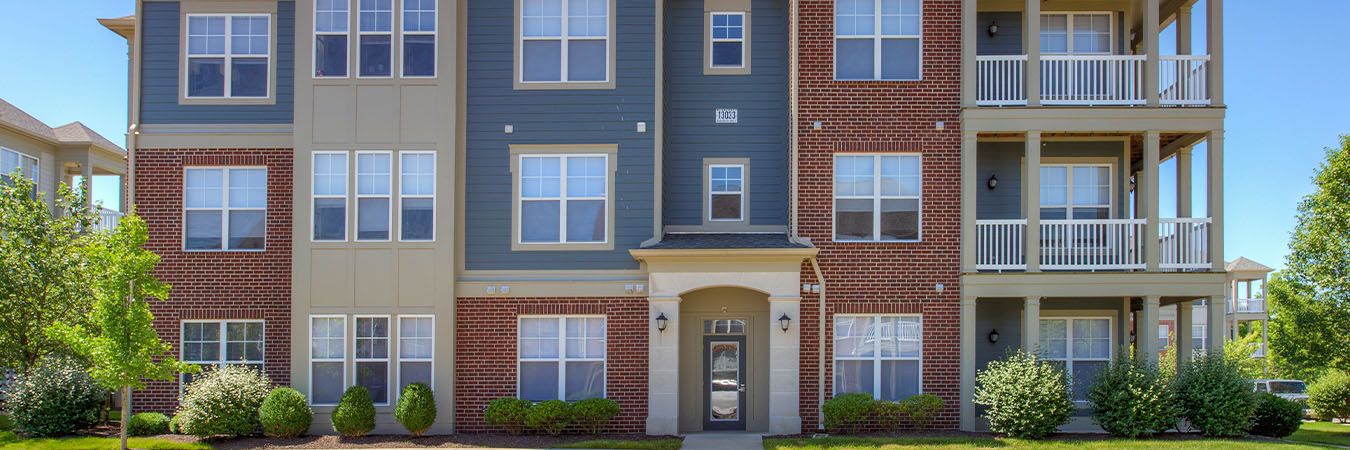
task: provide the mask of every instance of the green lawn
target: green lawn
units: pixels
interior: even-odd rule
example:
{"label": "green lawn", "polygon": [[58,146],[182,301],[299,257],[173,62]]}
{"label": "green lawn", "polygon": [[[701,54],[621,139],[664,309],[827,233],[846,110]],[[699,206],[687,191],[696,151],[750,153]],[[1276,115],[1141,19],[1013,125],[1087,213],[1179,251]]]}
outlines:
{"label": "green lawn", "polygon": [[764,439],[764,450],[916,450],[923,449],[946,450],[979,449],[1052,449],[1076,450],[1080,449],[1103,450],[1138,450],[1163,448],[1252,450],[1259,449],[1302,450],[1325,449],[1319,446],[1269,442],[1234,440],[1123,440],[1075,441],[1027,441],[1011,439],[976,438],[857,438],[830,437],[811,439]]}
{"label": "green lawn", "polygon": [[680,450],[682,443],[682,439],[659,439],[657,440],[595,440],[571,443],[560,445],[557,448],[600,449],[626,449],[649,450]]}
{"label": "green lawn", "polygon": [[1305,422],[1296,433],[1286,438],[1292,441],[1297,441],[1319,443],[1346,446],[1350,446],[1350,425],[1346,424],[1326,422]]}
{"label": "green lawn", "polygon": [[[120,449],[120,440],[115,438],[82,437],[56,438],[20,439],[11,432],[0,432],[0,450],[113,450]],[[195,444],[179,443],[160,439],[146,438],[131,438],[128,443],[128,447],[152,450],[211,450],[210,446],[202,444]]]}

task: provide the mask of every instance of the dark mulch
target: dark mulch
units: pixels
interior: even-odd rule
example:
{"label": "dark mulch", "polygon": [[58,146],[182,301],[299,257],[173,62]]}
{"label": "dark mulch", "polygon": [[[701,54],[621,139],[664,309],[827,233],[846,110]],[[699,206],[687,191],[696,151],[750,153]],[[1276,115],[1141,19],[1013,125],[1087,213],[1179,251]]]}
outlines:
{"label": "dark mulch", "polygon": [[[204,442],[220,450],[243,449],[332,449],[365,448],[550,448],[566,443],[608,439],[619,440],[651,440],[676,438],[669,436],[651,436],[636,434],[569,435],[554,437],[544,435],[466,434],[425,436],[416,438],[405,435],[373,435],[351,438],[327,435],[321,436],[306,436],[295,438],[276,438],[254,437],[227,439],[209,439]],[[162,435],[154,437],[181,442],[197,442],[195,438],[178,435]]]}
{"label": "dark mulch", "polygon": [[[926,431],[922,432],[888,433],[834,434],[828,436],[844,438],[956,438],[989,439],[995,438],[995,434],[989,433],[954,431]],[[1122,438],[1102,433],[1057,433],[1045,438],[1050,441],[1093,441],[1118,440]],[[1212,439],[1196,432],[1186,433],[1173,431],[1143,438],[1149,440],[1172,441],[1201,440]],[[808,439],[818,435],[808,434],[788,435],[765,436],[766,439]],[[1235,440],[1278,440],[1259,436],[1225,438]]]}

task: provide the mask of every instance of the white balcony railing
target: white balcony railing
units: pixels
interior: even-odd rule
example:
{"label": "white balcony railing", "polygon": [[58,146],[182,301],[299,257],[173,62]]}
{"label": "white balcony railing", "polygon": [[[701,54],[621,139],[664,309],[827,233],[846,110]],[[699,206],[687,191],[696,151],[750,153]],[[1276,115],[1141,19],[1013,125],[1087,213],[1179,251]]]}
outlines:
{"label": "white balcony railing", "polygon": [[1159,236],[1160,242],[1159,261],[1161,269],[1207,269],[1211,267],[1208,249],[1210,218],[1161,218],[1159,222]]}
{"label": "white balcony railing", "polygon": [[1027,219],[1012,219],[1010,220],[978,220],[976,225],[977,243],[976,265],[978,269],[989,270],[1020,270],[1026,268],[1024,248]]}
{"label": "white balcony railing", "polygon": [[[1094,220],[1070,219],[1066,220],[1042,220],[1040,224],[1040,268],[1047,270],[1134,270],[1147,268],[1143,250],[1144,219],[1104,219]],[[1159,268],[1165,270],[1190,269],[1207,269],[1211,267],[1208,243],[1210,218],[1165,218],[1159,220]],[[1025,240],[1027,223],[1026,219],[976,220],[976,269],[981,270],[1021,270],[1026,268]],[[1262,302],[1257,312],[1265,310]]]}
{"label": "white balcony railing", "polygon": [[[1145,104],[1144,73],[1146,55],[1074,55],[1054,54],[1042,56],[1040,62],[1040,100],[1043,105],[1112,106]],[[976,55],[976,105],[987,106],[1027,105],[1027,96],[1025,90],[1028,55]],[[1159,61],[1159,103],[1164,106],[1209,105],[1208,84],[1208,55],[1161,55]]]}
{"label": "white balcony railing", "polygon": [[1069,219],[1065,220],[1042,220],[1040,228],[1041,252],[1041,268],[1049,270],[1143,269],[1145,265],[1140,241],[1145,219],[1099,219],[1093,220]]}
{"label": "white balcony railing", "polygon": [[1134,105],[1143,104],[1145,100],[1143,80],[1144,55],[1043,55],[1041,63],[1041,87],[1042,103],[1048,105]]}
{"label": "white balcony railing", "polygon": [[1262,343],[1254,343],[1255,348],[1252,355],[1254,357],[1266,357],[1266,345]]}
{"label": "white balcony railing", "polygon": [[[1258,298],[1240,298],[1236,300],[1238,313],[1262,313],[1266,312],[1265,299],[1263,296]],[[1226,308],[1228,313],[1233,313],[1233,306],[1230,302]]]}
{"label": "white balcony railing", "polygon": [[1027,99],[1024,87],[1025,71],[1028,55],[986,55],[977,57],[977,104],[983,106],[1027,105]]}
{"label": "white balcony railing", "polygon": [[1159,72],[1160,103],[1164,105],[1209,105],[1210,101],[1207,88],[1208,84],[1208,64],[1210,59],[1209,55],[1164,55],[1160,57]]}
{"label": "white balcony railing", "polygon": [[124,215],[124,213],[117,211],[105,209],[101,209],[98,213],[98,219],[92,228],[97,231],[110,231],[116,228],[117,224]]}

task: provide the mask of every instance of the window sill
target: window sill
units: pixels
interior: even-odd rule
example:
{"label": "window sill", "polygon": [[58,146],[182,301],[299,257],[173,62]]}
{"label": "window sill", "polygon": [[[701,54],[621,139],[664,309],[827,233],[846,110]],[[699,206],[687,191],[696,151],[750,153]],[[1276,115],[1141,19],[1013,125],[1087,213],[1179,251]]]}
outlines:
{"label": "window sill", "polygon": [[274,97],[183,97],[179,99],[179,105],[273,105],[277,103]]}
{"label": "window sill", "polygon": [[512,252],[519,251],[525,252],[532,251],[610,251],[614,250],[614,246],[612,242],[593,243],[523,243],[513,242],[511,248]]}
{"label": "window sill", "polygon": [[851,243],[874,244],[904,244],[923,243],[923,239],[918,239],[914,240],[832,240],[833,243]]}
{"label": "window sill", "polygon": [[834,81],[837,82],[890,82],[894,83],[905,82],[919,82],[924,81],[923,78],[911,79],[845,79],[835,78]]}
{"label": "window sill", "polygon": [[187,253],[262,253],[268,250],[264,248],[262,249],[182,249],[182,252]]}
{"label": "window sill", "polygon": [[616,85],[614,81],[605,81],[595,82],[591,81],[583,82],[578,81],[560,82],[526,82],[517,80],[513,82],[513,86],[514,90],[614,90]]}

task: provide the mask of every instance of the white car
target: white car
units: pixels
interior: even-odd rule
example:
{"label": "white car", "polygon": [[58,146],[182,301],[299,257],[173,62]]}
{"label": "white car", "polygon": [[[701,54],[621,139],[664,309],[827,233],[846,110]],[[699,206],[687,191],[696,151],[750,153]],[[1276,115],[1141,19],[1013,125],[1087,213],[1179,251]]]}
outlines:
{"label": "white car", "polygon": [[1306,385],[1304,381],[1298,380],[1264,379],[1252,380],[1254,387],[1254,391],[1258,393],[1270,393],[1285,399],[1296,402],[1304,406],[1304,414],[1308,417],[1312,417],[1312,411],[1307,408],[1307,401],[1309,397],[1306,393]]}

